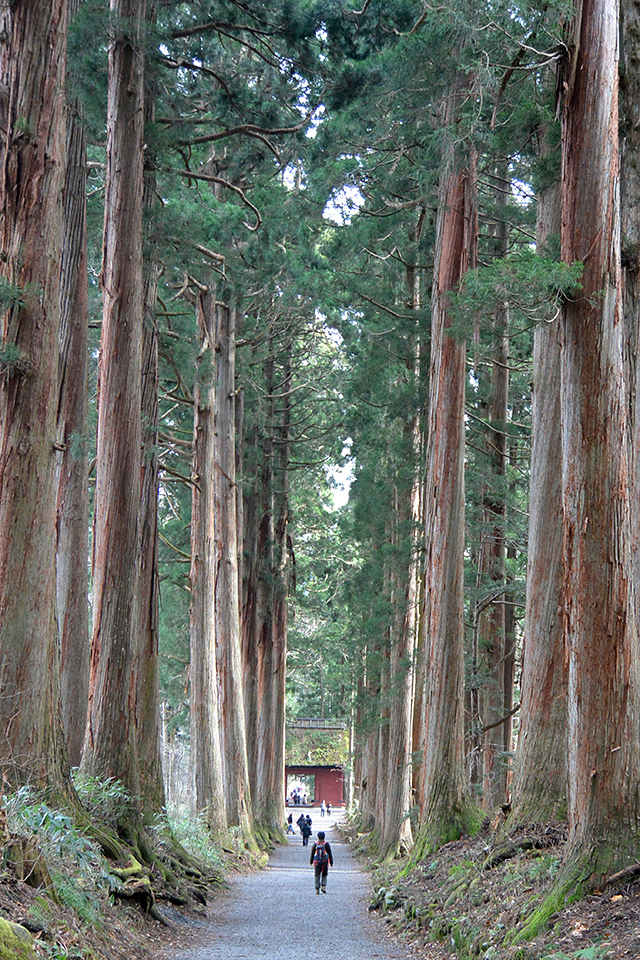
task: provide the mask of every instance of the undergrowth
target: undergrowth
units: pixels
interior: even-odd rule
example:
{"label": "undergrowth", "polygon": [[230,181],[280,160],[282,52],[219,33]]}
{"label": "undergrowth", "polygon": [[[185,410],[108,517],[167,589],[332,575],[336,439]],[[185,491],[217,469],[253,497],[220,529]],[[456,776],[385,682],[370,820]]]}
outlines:
{"label": "undergrowth", "polygon": [[432,960],[612,960],[624,957],[637,959],[640,940],[640,883],[627,883],[618,889],[606,889],[570,902],[562,901],[533,935],[527,930],[527,919],[546,902],[558,881],[566,835],[566,824],[554,822],[522,828],[508,835],[487,822],[479,834],[446,844],[416,863],[409,857],[391,864],[378,861],[375,837],[371,837],[355,817],[342,831],[356,853],[367,858],[373,871],[374,894],[369,907],[403,938],[414,943]]}
{"label": "undergrowth", "polygon": [[[129,862],[107,860],[98,844],[84,833],[67,811],[53,807],[45,794],[26,786],[0,797],[0,825],[2,860],[0,867],[0,916],[35,933],[34,948],[38,957],[54,960],[97,960],[102,957],[123,958],[146,956],[139,938],[153,939],[153,929],[162,929],[144,919],[163,920],[158,904],[168,900],[190,911],[200,911],[214,884],[220,881],[224,871],[223,853],[211,840],[204,823],[187,815],[159,816],[147,830],[151,859],[141,864],[132,853]],[[116,834],[118,823],[136,803],[121,783],[112,779],[101,781],[74,771],[74,786],[92,825],[98,825]]]}

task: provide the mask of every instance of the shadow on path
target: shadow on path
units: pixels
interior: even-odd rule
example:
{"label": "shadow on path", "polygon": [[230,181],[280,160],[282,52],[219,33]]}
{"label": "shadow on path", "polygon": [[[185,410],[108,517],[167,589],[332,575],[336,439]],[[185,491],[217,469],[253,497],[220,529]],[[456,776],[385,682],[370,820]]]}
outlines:
{"label": "shadow on path", "polygon": [[[231,879],[227,890],[212,903],[209,909],[211,925],[207,932],[203,931],[200,945],[173,954],[171,960],[302,960],[309,956],[327,960],[410,960],[409,949],[391,939],[382,922],[367,913],[369,882],[347,845],[340,842],[334,826],[335,817],[321,819],[318,810],[310,809],[314,830],[309,847],[303,847],[300,835],[289,836],[287,844],[279,847],[271,854],[268,868],[248,875]],[[334,868],[330,869],[326,895],[314,893],[314,870],[309,862],[311,846],[321,828],[325,830],[334,855]]]}

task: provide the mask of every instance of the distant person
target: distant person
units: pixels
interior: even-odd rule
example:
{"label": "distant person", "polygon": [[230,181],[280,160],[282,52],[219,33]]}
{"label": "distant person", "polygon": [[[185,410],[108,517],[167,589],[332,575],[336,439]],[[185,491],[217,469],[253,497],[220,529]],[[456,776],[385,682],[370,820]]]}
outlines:
{"label": "distant person", "polygon": [[314,868],[315,891],[318,895],[321,889],[326,895],[326,890],[329,866],[333,866],[333,857],[331,848],[329,842],[325,840],[325,831],[318,831],[318,839],[311,848],[310,863]]}
{"label": "distant person", "polygon": [[312,830],[310,825],[308,819],[304,819],[303,823],[300,828],[302,836],[302,846],[308,846],[309,837],[311,836]]}
{"label": "distant person", "polygon": [[328,803],[327,806],[327,815],[330,816],[332,811],[332,808],[331,803]]}
{"label": "distant person", "polygon": [[290,813],[287,819],[287,828],[286,833],[289,834],[294,834],[293,823],[293,818],[292,813]]}
{"label": "distant person", "polygon": [[312,826],[312,820],[309,814],[307,814],[306,817],[306,821],[309,827],[309,828],[311,832]]}
{"label": "distant person", "polygon": [[306,819],[304,813],[301,813],[300,816],[296,822],[299,828],[301,833],[302,833],[302,828],[305,823],[306,825]]}
{"label": "distant person", "polygon": [[321,817],[324,817],[326,812],[326,805],[324,799],[323,799],[321,803],[320,812]]}

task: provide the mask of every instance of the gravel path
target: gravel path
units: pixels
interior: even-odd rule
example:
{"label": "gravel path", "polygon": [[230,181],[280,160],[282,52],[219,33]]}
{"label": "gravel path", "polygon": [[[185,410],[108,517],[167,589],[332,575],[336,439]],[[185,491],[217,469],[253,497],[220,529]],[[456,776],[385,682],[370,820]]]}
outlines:
{"label": "gravel path", "polygon": [[289,836],[287,844],[275,849],[266,869],[230,880],[228,888],[208,909],[212,924],[197,946],[173,955],[172,960],[304,960],[308,956],[334,960],[410,960],[409,949],[393,940],[382,922],[367,912],[368,880],[346,844],[340,842],[334,826],[335,817],[321,819],[317,810],[311,810],[314,832],[310,842],[317,838],[317,829],[325,829],[334,854],[334,869],[330,868],[326,895],[315,893],[313,868],[309,865],[310,847],[303,847],[300,835]]}

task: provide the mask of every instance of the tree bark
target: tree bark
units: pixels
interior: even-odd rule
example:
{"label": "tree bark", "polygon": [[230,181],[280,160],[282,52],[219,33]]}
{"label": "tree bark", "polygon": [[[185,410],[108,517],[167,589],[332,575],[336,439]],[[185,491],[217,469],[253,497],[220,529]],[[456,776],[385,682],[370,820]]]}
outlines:
{"label": "tree bark", "polygon": [[3,301],[0,307],[0,620],[2,636],[0,647],[0,764],[9,783],[30,782],[55,788],[69,779],[61,722],[59,649],[56,615],[55,544],[56,512],[56,431],[60,316],[61,254],[64,235],[64,194],[66,127],[64,102],[67,24],[66,0],[37,5],[23,0],[3,5],[0,15],[0,276],[3,281]]}
{"label": "tree bark", "polygon": [[571,71],[567,79],[563,118],[562,257],[566,263],[584,262],[583,289],[578,297],[566,301],[562,323],[562,362],[563,486],[566,622],[565,640],[568,658],[568,801],[569,835],[565,869],[558,883],[579,878],[580,884],[598,885],[607,875],[638,859],[637,788],[640,773],[636,724],[638,708],[638,635],[630,592],[628,456],[621,300],[617,82],[618,5],[595,0],[576,3]]}
{"label": "tree bark", "polygon": [[[90,663],[88,585],[88,528],[89,524],[87,432],[88,302],[86,200],[86,142],[81,106],[76,102],[70,105],[67,134],[67,156],[64,198],[65,235],[62,246],[61,309],[57,435],[58,452],[56,574],[58,624],[61,655],[61,688],[63,724],[71,766],[80,764],[86,725]],[[71,0],[68,12],[70,20],[78,5],[78,0]]]}
{"label": "tree bark", "polygon": [[253,818],[248,766],[246,730],[242,684],[242,666],[237,556],[238,552],[237,539],[235,417],[235,312],[222,303],[215,303],[216,328],[215,335],[216,369],[214,448],[215,452],[214,477],[214,504],[215,558],[214,577],[211,585],[215,591],[215,625],[220,717],[223,733],[224,781],[227,821],[229,825],[240,827],[245,843],[250,847],[256,847],[253,831]]}
{"label": "tree bark", "polygon": [[[386,770],[386,797],[380,853],[384,857],[392,858],[407,852],[413,844],[413,840],[409,816],[412,803],[412,761],[414,670],[414,657],[416,640],[417,590],[417,560],[414,539],[414,530],[417,519],[418,480],[415,476],[409,495],[404,491],[396,498],[395,510],[401,537],[410,537],[410,555],[406,558],[407,566],[396,577],[393,640],[390,653],[390,698],[389,737]],[[415,422],[406,425],[406,433],[410,435],[410,444],[415,442]]]}
{"label": "tree bark", "polygon": [[621,104],[623,113],[621,119],[621,208],[623,244],[622,257],[624,288],[624,311],[627,376],[629,387],[628,421],[631,439],[630,492],[632,507],[632,529],[631,556],[634,563],[632,581],[636,622],[640,624],[640,511],[638,507],[640,500],[640,414],[638,408],[640,393],[640,365],[638,361],[638,348],[640,341],[640,73],[640,6],[636,0],[621,0],[622,39],[621,80]]}
{"label": "tree bark", "polygon": [[[480,616],[481,660],[482,672],[486,679],[480,693],[480,715],[483,729],[482,748],[483,806],[489,812],[506,801],[507,773],[503,725],[498,722],[511,708],[505,701],[506,620],[505,616],[506,560],[506,538],[505,534],[506,506],[504,491],[507,461],[506,429],[508,412],[509,362],[509,309],[505,301],[494,320],[495,352],[492,368],[491,400],[486,443],[490,476],[484,493],[483,522],[482,573],[490,590],[504,589]],[[496,173],[500,177],[496,197],[497,219],[493,254],[499,258],[507,256],[509,240],[506,214],[507,188],[510,184],[505,169],[500,165]]]}
{"label": "tree bark", "polygon": [[140,502],[141,405],[143,302],[142,235],[144,111],[144,61],[142,37],[145,14],[145,1],[112,0],[111,9],[116,18],[116,34],[109,47],[109,79],[103,276],[103,320],[98,393],[98,429],[93,560],[94,614],[88,720],[82,766],[95,775],[119,778],[135,798],[141,794],[136,738],[137,684],[136,667],[140,555],[138,521]]}
{"label": "tree bark", "polygon": [[[274,445],[275,389],[275,362],[272,337],[269,337],[264,368],[264,387],[266,402],[264,421],[254,426],[255,470],[245,512],[248,522],[244,532],[246,573],[243,609],[243,643],[246,716],[247,729],[254,732],[247,743],[252,794],[258,800],[266,747],[263,741],[275,705],[272,700],[272,647],[274,535],[274,486],[275,456]],[[261,822],[263,813],[258,802],[254,811],[257,822]]]}
{"label": "tree bark", "polygon": [[[143,210],[146,217],[144,260],[144,316],[142,338],[141,416],[142,420],[141,494],[138,527],[140,540],[139,621],[136,630],[138,646],[137,738],[143,812],[149,819],[165,807],[165,799],[161,752],[158,633],[159,611],[158,538],[158,501],[159,481],[158,458],[158,388],[159,380],[158,357],[158,333],[156,317],[158,275],[159,271],[153,237],[156,200],[156,181],[153,158],[147,152],[143,196]],[[145,103],[147,123],[152,123],[155,115],[153,92],[147,84]],[[149,10],[148,23],[155,22],[155,10]]]}
{"label": "tree bark", "polygon": [[271,459],[273,463],[269,521],[264,524],[268,531],[270,542],[264,558],[268,558],[268,568],[262,572],[269,595],[267,620],[263,628],[263,643],[258,645],[260,687],[262,692],[258,708],[256,783],[255,788],[255,814],[257,821],[273,835],[281,832],[284,818],[285,716],[286,692],[286,664],[289,590],[292,577],[292,550],[288,526],[289,508],[289,475],[291,396],[292,381],[289,342],[283,360],[283,375],[281,391],[281,423],[277,429],[273,423],[274,440]]}
{"label": "tree bark", "polygon": [[194,415],[192,513],[191,519],[190,696],[192,764],[194,772],[196,811],[203,816],[213,836],[223,836],[227,829],[223,782],[223,768],[218,699],[214,603],[215,550],[213,492],[213,480],[215,467],[213,419],[214,395],[212,364],[214,337],[214,296],[212,290],[200,291],[197,306],[198,335],[201,346],[194,384]]}
{"label": "tree bark", "polygon": [[[387,799],[380,853],[390,859],[408,852],[413,844],[410,816],[413,799],[413,727],[416,686],[415,669],[418,623],[419,554],[417,536],[421,515],[421,407],[412,405],[402,424],[402,462],[398,465],[394,487],[394,510],[398,567],[395,577],[394,598],[394,617],[391,654],[391,687],[390,730],[387,775]],[[422,353],[418,335],[411,329],[407,338],[405,367],[407,379],[417,387],[420,374],[419,362],[414,358]],[[421,308],[420,275],[412,263],[406,271],[408,293],[407,304],[413,311]],[[418,261],[417,246],[424,218],[424,210],[420,209],[416,224],[411,224],[408,238],[414,249],[413,258]]]}
{"label": "tree bark", "polygon": [[[443,170],[436,236],[436,260],[432,298],[432,318],[426,511],[426,589],[429,596],[429,620],[427,628],[425,716],[424,720],[421,801],[422,824],[417,847],[418,855],[460,835],[469,825],[470,807],[464,765],[464,613],[463,590],[464,527],[464,452],[465,344],[451,333],[447,299],[451,291],[455,290],[467,270],[475,266],[477,241],[477,215],[474,158],[463,171],[456,167],[452,145]],[[458,98],[465,93],[454,89],[448,100],[445,125],[454,120]]]}
{"label": "tree bark", "polygon": [[[566,817],[566,792],[567,706],[563,624],[562,461],[560,395],[561,351],[559,322],[538,325],[534,335],[531,466],[529,513],[527,585],[521,685],[520,727],[515,766],[512,823],[537,823]],[[560,233],[560,185],[558,181],[538,196],[537,223],[537,245],[543,251],[549,237]],[[539,132],[543,153],[548,153],[545,129]]]}

